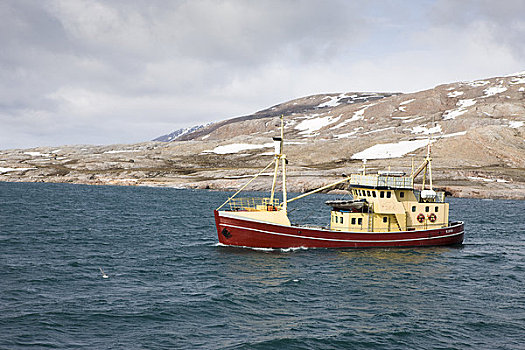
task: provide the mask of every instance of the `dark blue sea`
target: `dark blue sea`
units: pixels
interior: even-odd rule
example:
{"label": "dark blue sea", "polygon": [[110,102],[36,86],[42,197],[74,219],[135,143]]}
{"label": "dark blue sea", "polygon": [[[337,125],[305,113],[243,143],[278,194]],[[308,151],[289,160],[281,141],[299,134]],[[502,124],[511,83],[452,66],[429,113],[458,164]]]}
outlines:
{"label": "dark blue sea", "polygon": [[[212,210],[225,201],[230,193],[198,190],[29,183],[0,183],[0,349],[46,348],[57,349],[525,349],[525,201],[451,199],[451,219],[467,222],[464,246],[408,249],[310,249],[265,251],[218,246]],[[333,196],[315,195],[293,204],[292,220],[328,224],[328,208],[322,203]],[[103,269],[110,278],[103,278],[99,268]]]}

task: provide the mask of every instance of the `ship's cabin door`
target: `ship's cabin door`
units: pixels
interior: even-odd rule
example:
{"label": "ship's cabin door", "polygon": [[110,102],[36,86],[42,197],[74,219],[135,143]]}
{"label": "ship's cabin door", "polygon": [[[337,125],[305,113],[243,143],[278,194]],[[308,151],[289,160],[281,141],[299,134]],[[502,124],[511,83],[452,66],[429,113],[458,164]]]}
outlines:
{"label": "ship's cabin door", "polygon": [[382,222],[383,220],[383,225],[381,226],[386,227],[387,231],[390,232],[391,228],[391,223],[390,216],[383,216]]}

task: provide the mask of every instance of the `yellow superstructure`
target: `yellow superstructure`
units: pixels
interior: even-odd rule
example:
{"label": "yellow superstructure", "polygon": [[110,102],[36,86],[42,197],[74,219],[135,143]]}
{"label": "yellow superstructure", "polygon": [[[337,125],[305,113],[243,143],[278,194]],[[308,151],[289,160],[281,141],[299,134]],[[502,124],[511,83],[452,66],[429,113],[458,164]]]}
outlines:
{"label": "yellow superstructure", "polygon": [[378,232],[391,232],[439,228],[448,226],[448,203],[444,202],[445,193],[431,190],[418,191],[413,189],[413,178],[409,176],[398,176],[373,175],[353,175],[349,181],[352,195],[355,203],[359,206],[349,204],[343,205],[332,204],[333,208],[331,212],[331,222],[330,229],[338,231]]}

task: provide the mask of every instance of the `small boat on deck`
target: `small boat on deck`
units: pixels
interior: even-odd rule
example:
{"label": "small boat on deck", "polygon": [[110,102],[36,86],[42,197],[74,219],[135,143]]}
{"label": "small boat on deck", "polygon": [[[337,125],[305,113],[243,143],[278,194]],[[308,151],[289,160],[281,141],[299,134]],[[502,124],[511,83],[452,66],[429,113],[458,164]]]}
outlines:
{"label": "small boat on deck", "polygon": [[[445,192],[433,190],[431,166],[431,144],[429,139],[426,157],[421,165],[407,176],[402,172],[383,171],[376,174],[367,174],[365,165],[362,173],[346,176],[341,180],[290,199],[287,198],[286,181],[286,156],[283,152],[284,126],[281,116],[281,137],[275,137],[275,155],[271,163],[214,211],[215,220],[219,242],[225,245],[258,248],[290,248],[299,247],[322,248],[398,247],[459,245],[463,242],[464,232],[464,223],[460,221],[449,222],[449,204],[445,202]],[[331,207],[329,227],[315,227],[304,225],[292,224],[288,217],[288,203],[344,183],[348,184],[348,189],[354,198],[349,200],[330,200],[325,203]],[[235,198],[241,191],[272,165],[274,166],[273,182],[269,197],[259,198]],[[279,166],[282,170],[282,201],[275,197]],[[421,191],[415,188],[414,181],[419,174],[423,174]],[[430,183],[426,189],[427,176]]]}
{"label": "small boat on deck", "polygon": [[363,199],[359,200],[350,199],[352,200],[330,200],[325,202],[325,204],[330,206],[335,209],[342,210],[361,210],[367,202]]}

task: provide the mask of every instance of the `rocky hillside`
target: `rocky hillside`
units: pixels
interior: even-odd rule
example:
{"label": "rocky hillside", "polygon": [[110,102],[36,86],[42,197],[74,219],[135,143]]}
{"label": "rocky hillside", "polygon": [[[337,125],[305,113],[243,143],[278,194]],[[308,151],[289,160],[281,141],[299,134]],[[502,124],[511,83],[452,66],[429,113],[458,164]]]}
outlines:
{"label": "rocky hillside", "polygon": [[[190,129],[160,138],[171,142],[150,142],[133,145],[91,146],[66,146],[54,149],[44,147],[28,150],[14,150],[0,151],[0,181],[41,181],[98,184],[143,185],[231,189],[245,182],[246,175],[253,174],[272,160],[271,137],[276,135],[279,115],[285,115],[285,149],[289,163],[289,188],[293,191],[304,191],[337,179],[341,174],[357,171],[362,165],[362,160],[367,158],[370,171],[387,167],[410,171],[412,158],[417,163],[422,159],[429,136],[433,139],[434,178],[436,184],[457,196],[525,199],[525,72],[510,76],[441,85],[432,89],[409,94],[389,93],[349,93],[314,95],[286,102],[248,116],[239,117]],[[264,189],[270,182],[270,176],[264,176],[253,184],[252,189]]]}

